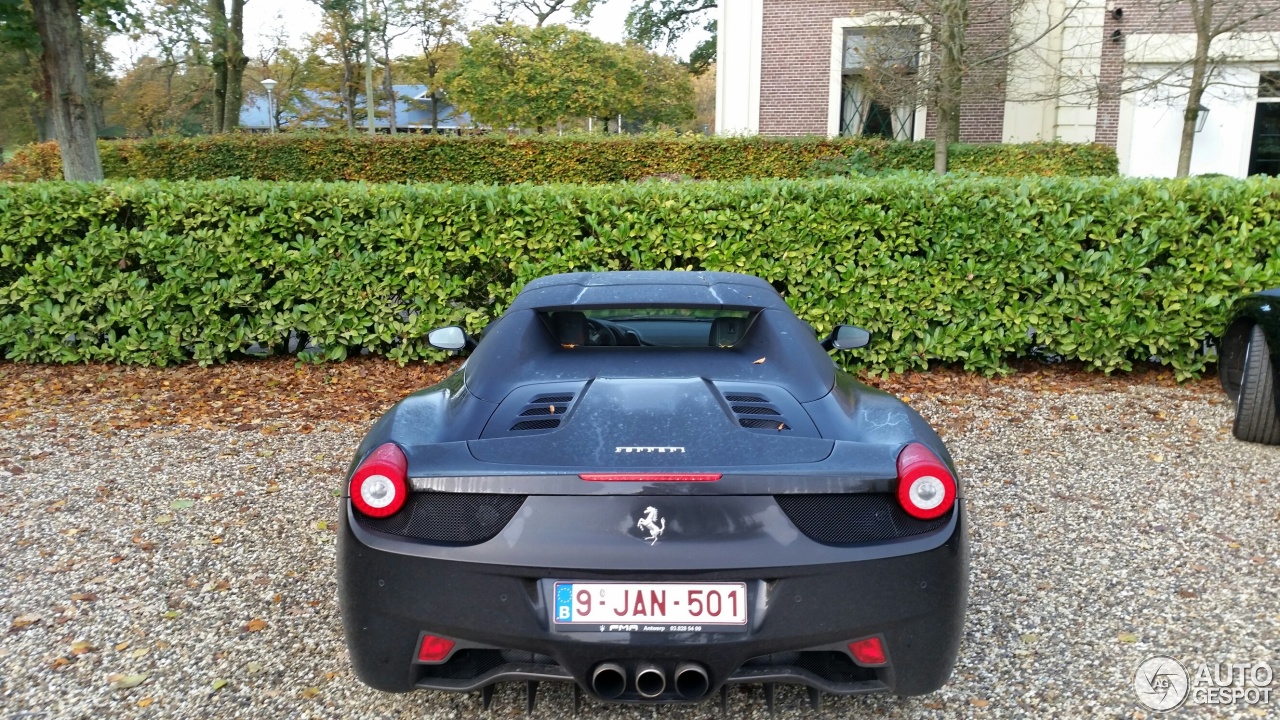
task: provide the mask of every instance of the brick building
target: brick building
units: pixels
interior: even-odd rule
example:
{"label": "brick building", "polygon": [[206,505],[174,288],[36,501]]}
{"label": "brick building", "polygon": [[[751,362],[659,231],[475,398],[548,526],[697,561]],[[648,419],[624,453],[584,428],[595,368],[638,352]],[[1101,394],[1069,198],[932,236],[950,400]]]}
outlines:
{"label": "brick building", "polygon": [[[1044,140],[1103,143],[1116,147],[1123,173],[1142,176],[1171,176],[1175,172],[1186,95],[1185,82],[1196,43],[1194,25],[1186,6],[1165,0],[1027,0],[1019,4],[997,0],[970,0],[970,57],[1000,57],[965,79],[960,128],[962,142],[1026,142]],[[873,62],[867,43],[893,47],[894,69],[907,78],[931,57],[924,23],[893,10],[903,4],[894,0],[720,0],[716,130],[723,134],[802,135],[876,135],[908,141],[935,136],[934,117],[913,100],[893,100],[868,80],[870,63],[884,64],[882,51]],[[1276,11],[1214,41],[1212,81],[1201,104],[1203,125],[1196,135],[1191,172],[1233,175],[1280,172],[1280,0],[1259,0],[1264,8],[1274,1]],[[1257,13],[1255,1],[1221,0],[1217,5]]]}

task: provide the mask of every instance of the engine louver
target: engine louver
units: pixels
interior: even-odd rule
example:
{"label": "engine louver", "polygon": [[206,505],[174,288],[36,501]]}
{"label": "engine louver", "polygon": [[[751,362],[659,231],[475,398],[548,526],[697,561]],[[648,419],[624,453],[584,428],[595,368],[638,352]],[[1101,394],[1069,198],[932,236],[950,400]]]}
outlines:
{"label": "engine louver", "polygon": [[558,394],[546,394],[535,397],[521,410],[517,417],[522,418],[537,418],[539,419],[520,420],[511,425],[509,431],[519,433],[551,430],[559,427],[561,423],[561,416],[568,412],[575,395],[571,393],[560,393]]}
{"label": "engine louver", "polygon": [[762,396],[745,394],[726,394],[725,398],[731,403],[731,408],[741,427],[753,430],[780,432],[790,430],[790,425],[786,422],[778,408]]}

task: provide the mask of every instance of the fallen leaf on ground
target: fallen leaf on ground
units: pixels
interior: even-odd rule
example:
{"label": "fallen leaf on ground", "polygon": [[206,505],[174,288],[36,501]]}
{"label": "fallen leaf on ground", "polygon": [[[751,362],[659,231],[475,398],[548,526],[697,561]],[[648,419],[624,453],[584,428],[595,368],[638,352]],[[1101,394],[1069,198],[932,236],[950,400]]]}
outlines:
{"label": "fallen leaf on ground", "polygon": [[154,703],[154,698],[150,697],[144,697],[138,701],[137,706],[143,708],[147,707]]}
{"label": "fallen leaf on ground", "polygon": [[39,623],[43,620],[42,616],[35,614],[24,614],[15,618],[9,630],[21,630]]}
{"label": "fallen leaf on ground", "polygon": [[170,502],[170,508],[175,510],[186,509],[193,507],[195,503],[190,499],[180,499]]}
{"label": "fallen leaf on ground", "polygon": [[214,680],[212,684],[212,690],[217,691],[223,688],[229,684],[229,681],[225,679],[220,678]]}
{"label": "fallen leaf on ground", "polygon": [[115,690],[129,689],[137,687],[147,680],[149,674],[145,673],[138,674],[110,674],[107,679],[110,685],[110,689]]}
{"label": "fallen leaf on ground", "polygon": [[1118,641],[1125,643],[1136,643],[1138,639],[1137,635],[1132,633],[1124,632],[1118,635]]}
{"label": "fallen leaf on ground", "polygon": [[244,628],[245,631],[250,632],[259,632],[268,627],[268,622],[259,618],[255,618],[248,622]]}

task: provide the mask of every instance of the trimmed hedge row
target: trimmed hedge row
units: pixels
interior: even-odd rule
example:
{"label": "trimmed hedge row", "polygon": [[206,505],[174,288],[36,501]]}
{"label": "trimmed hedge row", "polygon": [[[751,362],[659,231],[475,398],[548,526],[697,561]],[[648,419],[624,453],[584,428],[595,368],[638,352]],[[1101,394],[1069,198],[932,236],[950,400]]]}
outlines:
{"label": "trimmed hedge row", "polygon": [[1280,181],[952,178],[910,176],[848,180],[588,186],[417,186],[230,181],[189,183],[19,184],[0,186],[0,349],[7,358],[25,362],[213,363],[237,358],[253,343],[280,352],[292,332],[303,334],[336,360],[362,347],[400,361],[442,357],[425,343],[429,329],[459,322],[476,331],[503,310],[520,286],[541,275],[572,270],[681,268],[738,271],[773,281],[800,315],[824,331],[842,321],[862,325],[876,336],[872,346],[848,356],[851,363],[893,372],[947,362],[985,372],[1003,371],[1008,360],[1041,351],[1110,372],[1157,356],[1184,378],[1205,368],[1202,343],[1222,330],[1230,299],[1280,281]]}
{"label": "trimmed hedge row", "polygon": [[[750,178],[800,178],[850,165],[863,172],[933,169],[933,142],[897,143],[871,138],[824,139],[724,138],[656,136],[540,138],[411,136],[370,138],[364,135],[317,134],[235,135],[111,142],[99,144],[107,178],[206,180],[232,177],[290,181],[451,182],[464,183],[603,183],[659,176],[676,176],[707,180],[736,180]],[[1114,150],[1106,146],[1051,143],[1022,145],[954,145],[951,169],[996,175],[1114,175],[1118,168]],[[56,143],[24,148],[0,172],[0,177],[18,180],[60,179],[61,173]]]}

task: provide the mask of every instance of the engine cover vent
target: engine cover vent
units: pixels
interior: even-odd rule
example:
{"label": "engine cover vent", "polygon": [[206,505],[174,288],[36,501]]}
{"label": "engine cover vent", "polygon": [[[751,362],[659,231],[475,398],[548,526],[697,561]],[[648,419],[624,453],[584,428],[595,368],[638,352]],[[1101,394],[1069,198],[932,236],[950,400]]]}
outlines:
{"label": "engine cover vent", "polygon": [[575,405],[582,391],[581,383],[568,384],[559,383],[549,386],[545,384],[520,388],[505,400],[486,426],[481,437],[518,437],[554,431],[561,427],[567,415]]}

